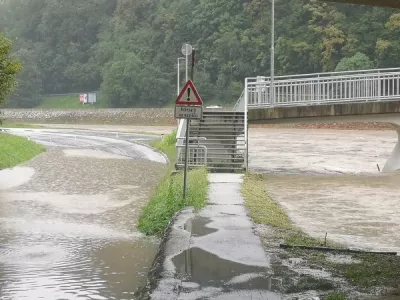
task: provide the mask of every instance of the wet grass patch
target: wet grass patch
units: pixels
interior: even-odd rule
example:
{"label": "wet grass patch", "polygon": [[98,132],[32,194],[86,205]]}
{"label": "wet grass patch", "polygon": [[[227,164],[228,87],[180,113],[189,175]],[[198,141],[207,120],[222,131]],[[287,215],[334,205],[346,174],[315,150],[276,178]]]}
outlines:
{"label": "wet grass patch", "polygon": [[15,136],[0,132],[0,169],[10,168],[22,163],[31,159],[42,152],[46,149],[44,147],[23,137]]}
{"label": "wet grass patch", "polygon": [[19,123],[9,122],[5,121],[0,124],[0,128],[41,128],[43,127],[38,125],[26,123]]}
{"label": "wet grass patch", "polygon": [[325,297],[321,299],[325,300],[347,300],[347,299],[346,295],[340,292],[332,292],[330,293]]}
{"label": "wet grass patch", "polygon": [[103,108],[107,108],[108,104],[103,97],[98,97],[98,102],[94,104],[82,104],[79,99],[79,94],[72,94],[72,95],[45,97],[36,108],[39,109],[84,109]]}
{"label": "wet grass patch", "polygon": [[[187,199],[183,200],[183,172],[172,173],[173,165],[169,167],[169,173],[158,186],[148,205],[143,210],[139,219],[139,230],[147,235],[162,236],[167,228],[175,213],[186,207],[193,207],[197,210],[204,207],[207,203],[208,181],[208,173],[206,168],[191,170],[188,174],[188,182]],[[176,152],[176,130],[159,140],[150,142],[151,146],[167,155],[171,163],[175,162]]]}
{"label": "wet grass patch", "polygon": [[173,132],[168,135],[164,136],[163,135],[161,139],[157,139],[148,143],[148,144],[157,150],[164,153],[168,158],[171,163],[174,163],[176,158],[176,141],[177,143],[176,135],[176,131],[174,130]]}
{"label": "wet grass patch", "polygon": [[329,291],[335,288],[335,287],[331,281],[325,279],[321,279],[309,277],[303,277],[305,278],[300,278],[298,282],[287,290],[288,293],[298,293],[307,291],[311,290],[320,291]]}
{"label": "wet grass patch", "polygon": [[[320,247],[329,247],[337,249],[338,251],[328,253],[321,251],[291,247],[284,249],[275,250],[279,259],[287,261],[291,258],[300,258],[307,268],[315,270],[325,270],[332,274],[332,279],[320,281],[317,277],[315,282],[308,280],[301,280],[288,286],[290,292],[304,291],[317,288],[312,285],[322,284],[318,289],[322,291],[335,291],[321,298],[329,300],[342,300],[349,299],[343,291],[354,290],[360,291],[374,295],[384,287],[392,291],[392,294],[400,293],[400,256],[376,254],[347,253],[338,250],[343,250],[344,246],[329,240],[325,241],[324,237],[318,238],[311,237],[294,226],[284,209],[268,195],[267,186],[267,176],[255,174],[247,174],[242,185],[242,194],[251,217],[256,224],[267,225],[268,230],[264,237],[261,233],[261,238],[268,242],[269,247],[273,246],[279,248],[279,242],[286,245]],[[291,277],[290,281],[294,279],[291,268],[287,267],[284,275],[278,262],[273,268],[275,274],[277,270],[282,278]],[[343,290],[333,279],[334,277],[345,279],[347,288]],[[328,259],[331,255],[336,258],[347,257],[346,261]]]}
{"label": "wet grass patch", "polygon": [[139,220],[139,230],[147,235],[162,236],[167,228],[175,213],[186,207],[192,206],[197,210],[204,207],[207,202],[208,180],[208,174],[206,169],[197,169],[189,171],[188,182],[187,199],[183,200],[183,173],[167,176],[158,186],[148,205],[144,209],[141,214]]}
{"label": "wet grass patch", "polygon": [[288,216],[280,206],[280,205],[271,199],[268,195],[266,189],[266,178],[260,174],[250,174],[250,173],[245,176],[242,188],[242,194],[244,197],[245,203],[255,223],[269,225],[283,229],[294,230],[295,228],[292,224]]}
{"label": "wet grass patch", "polygon": [[351,264],[336,264],[332,266],[339,271],[338,272],[344,276],[354,284],[360,287],[365,288],[384,286],[394,288],[400,288],[400,258],[397,256],[393,256],[373,254],[355,254],[352,258],[359,260],[359,263]]}

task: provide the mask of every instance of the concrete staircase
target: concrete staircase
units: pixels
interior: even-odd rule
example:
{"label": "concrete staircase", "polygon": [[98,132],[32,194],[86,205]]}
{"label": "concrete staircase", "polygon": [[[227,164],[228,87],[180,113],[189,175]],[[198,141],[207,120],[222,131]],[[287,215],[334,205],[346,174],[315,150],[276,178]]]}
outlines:
{"label": "concrete staircase", "polygon": [[[245,116],[244,112],[220,110],[205,110],[203,114],[203,120],[190,120],[189,141],[190,145],[189,154],[189,168],[206,166],[211,172],[243,172],[246,168],[247,144],[245,138],[245,130],[248,128],[245,125]],[[181,144],[176,167],[179,169],[183,168],[184,164],[185,151],[183,146],[185,140],[183,139]]]}

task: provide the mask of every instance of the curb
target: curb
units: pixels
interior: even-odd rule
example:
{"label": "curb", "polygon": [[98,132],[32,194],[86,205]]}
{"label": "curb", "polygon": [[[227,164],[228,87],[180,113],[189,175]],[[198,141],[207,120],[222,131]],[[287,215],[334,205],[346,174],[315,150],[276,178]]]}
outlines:
{"label": "curb", "polygon": [[134,141],[130,141],[128,142],[134,143],[139,145],[144,146],[150,149],[159,154],[163,157],[164,157],[165,160],[167,164],[168,165],[172,164],[171,163],[167,155],[151,146],[147,144],[139,142]]}

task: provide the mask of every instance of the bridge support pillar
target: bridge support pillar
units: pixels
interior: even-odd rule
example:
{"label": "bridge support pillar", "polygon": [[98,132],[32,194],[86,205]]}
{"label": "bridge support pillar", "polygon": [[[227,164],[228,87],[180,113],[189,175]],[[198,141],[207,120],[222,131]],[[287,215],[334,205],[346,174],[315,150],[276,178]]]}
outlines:
{"label": "bridge support pillar", "polygon": [[387,161],[384,167],[383,172],[392,172],[400,170],[400,125],[392,123],[396,130],[398,135],[398,141],[391,155]]}

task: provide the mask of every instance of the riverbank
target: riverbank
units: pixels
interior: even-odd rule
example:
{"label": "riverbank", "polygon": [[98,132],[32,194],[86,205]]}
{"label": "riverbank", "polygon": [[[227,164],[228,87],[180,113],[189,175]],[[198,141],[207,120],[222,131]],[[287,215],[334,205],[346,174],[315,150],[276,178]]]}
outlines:
{"label": "riverbank", "polygon": [[281,284],[280,288],[283,293],[301,297],[309,296],[322,297],[322,299],[377,299],[381,296],[399,296],[400,292],[398,284],[400,280],[400,260],[399,256],[370,254],[344,253],[307,250],[297,248],[281,249],[280,244],[339,248],[345,246],[320,238],[314,238],[298,229],[292,222],[284,209],[273,199],[268,194],[268,176],[251,174],[246,176],[242,188],[242,192],[251,217],[257,225],[256,230],[262,241],[265,250],[271,258],[274,276]]}
{"label": "riverbank", "polygon": [[42,146],[25,138],[17,136],[10,135],[0,131],[0,170],[2,169],[11,168],[31,159],[45,150],[46,149]]}
{"label": "riverbank", "polygon": [[[169,108],[145,108],[113,109],[101,108],[95,109],[91,108],[79,109],[50,109],[46,108],[40,109],[2,109],[2,116],[7,122],[16,123],[49,124],[68,125],[92,125],[96,124],[109,125],[152,126],[156,125],[161,126],[176,126],[176,120],[174,117],[174,110],[172,106]],[[288,128],[295,129],[320,129],[343,130],[393,130],[392,126],[386,123],[368,122],[323,123],[312,123],[306,124],[250,124],[250,128],[259,128],[282,129]]]}

